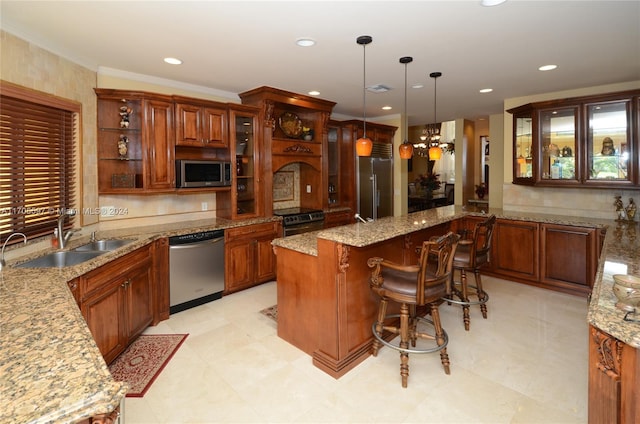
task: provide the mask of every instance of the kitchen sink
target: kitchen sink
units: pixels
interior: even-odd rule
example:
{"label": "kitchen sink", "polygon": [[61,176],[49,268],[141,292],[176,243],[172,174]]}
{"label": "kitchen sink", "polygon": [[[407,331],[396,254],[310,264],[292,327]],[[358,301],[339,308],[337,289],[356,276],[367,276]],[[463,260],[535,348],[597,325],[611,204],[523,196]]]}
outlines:
{"label": "kitchen sink", "polygon": [[15,267],[28,268],[60,268],[79,264],[106,253],[106,251],[59,251],[57,252],[53,252],[17,265]]}
{"label": "kitchen sink", "polygon": [[124,246],[134,241],[135,240],[129,239],[106,239],[102,240],[97,240],[80,246],[71,250],[75,252],[98,251],[111,251]]}

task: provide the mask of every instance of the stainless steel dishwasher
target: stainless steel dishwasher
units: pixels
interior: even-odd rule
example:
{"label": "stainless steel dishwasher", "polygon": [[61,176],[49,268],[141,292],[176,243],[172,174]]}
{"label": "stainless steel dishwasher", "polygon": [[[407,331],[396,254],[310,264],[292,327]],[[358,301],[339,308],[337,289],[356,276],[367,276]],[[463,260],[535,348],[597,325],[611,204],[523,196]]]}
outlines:
{"label": "stainless steel dishwasher", "polygon": [[169,239],[170,294],[170,313],[175,313],[221,298],[224,288],[224,230],[216,230],[171,237]]}

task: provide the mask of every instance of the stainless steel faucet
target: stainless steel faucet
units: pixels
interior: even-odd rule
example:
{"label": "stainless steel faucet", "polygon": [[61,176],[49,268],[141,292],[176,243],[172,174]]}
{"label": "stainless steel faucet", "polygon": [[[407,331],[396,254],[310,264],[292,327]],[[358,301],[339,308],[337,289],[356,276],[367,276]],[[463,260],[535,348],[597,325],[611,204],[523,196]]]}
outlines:
{"label": "stainless steel faucet", "polygon": [[27,242],[27,238],[25,234],[16,232],[9,235],[5,241],[2,247],[0,254],[0,272],[2,271],[6,264],[4,257],[5,248],[7,244],[8,241],[14,236],[22,236],[24,240],[24,244],[28,243]]}
{"label": "stainless steel faucet", "polygon": [[71,229],[65,233],[63,229],[64,225],[64,220],[66,216],[75,216],[76,214],[75,209],[62,209],[62,210],[58,217],[57,224],[58,245],[59,249],[63,249],[66,245],[67,242],[75,231],[77,230]]}

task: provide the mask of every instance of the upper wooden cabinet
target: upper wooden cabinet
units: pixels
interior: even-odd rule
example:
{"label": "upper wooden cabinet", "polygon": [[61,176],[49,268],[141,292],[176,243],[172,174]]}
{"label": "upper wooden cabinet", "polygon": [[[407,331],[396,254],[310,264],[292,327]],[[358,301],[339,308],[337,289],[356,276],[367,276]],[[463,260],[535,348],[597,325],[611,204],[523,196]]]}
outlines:
{"label": "upper wooden cabinet", "polygon": [[250,218],[260,216],[263,212],[263,183],[260,159],[261,145],[260,141],[261,129],[258,118],[260,110],[255,107],[235,104],[228,107],[229,126],[230,156],[234,172],[231,190],[217,193],[217,216],[230,219]]}
{"label": "upper wooden cabinet", "polygon": [[328,209],[349,208],[348,214],[351,218],[356,208],[355,147],[355,140],[351,131],[339,122],[335,121],[331,121],[328,126],[326,165],[328,178],[327,193],[327,205]]}
{"label": "upper wooden cabinet", "polygon": [[199,102],[191,99],[174,96],[176,116],[176,146],[185,146],[211,148],[227,148],[229,144],[227,130],[227,116],[226,105],[223,104]]}
{"label": "upper wooden cabinet", "polygon": [[98,111],[97,115],[98,129],[97,151],[98,163],[98,190],[100,194],[130,194],[144,192],[164,192],[174,190],[175,184],[173,103],[171,97],[142,92],[127,91],[96,88]]}
{"label": "upper wooden cabinet", "polygon": [[640,188],[638,172],[640,165],[639,149],[640,91],[633,91],[533,103],[508,110],[513,116],[513,183],[546,186],[589,187],[619,187]]}
{"label": "upper wooden cabinet", "polygon": [[293,164],[299,167],[298,189],[293,191],[299,194],[299,206],[304,208],[323,209],[328,202],[326,194],[328,185],[326,162],[323,158],[326,154],[327,131],[329,118],[335,102],[325,100],[269,87],[260,87],[240,94],[243,104],[260,107],[261,126],[263,130],[263,148],[261,152],[265,160],[261,163],[263,175],[268,176],[263,183],[265,215],[272,215],[274,199],[273,192],[273,175],[286,166]]}

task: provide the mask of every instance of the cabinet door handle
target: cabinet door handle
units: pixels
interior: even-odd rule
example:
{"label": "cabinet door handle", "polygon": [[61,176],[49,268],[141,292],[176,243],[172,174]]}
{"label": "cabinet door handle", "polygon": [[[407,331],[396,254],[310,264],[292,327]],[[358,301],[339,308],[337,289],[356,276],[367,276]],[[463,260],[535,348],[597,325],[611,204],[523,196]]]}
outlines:
{"label": "cabinet door handle", "polygon": [[121,284],[122,289],[123,288],[127,288],[130,284],[131,283],[129,279],[125,281]]}

